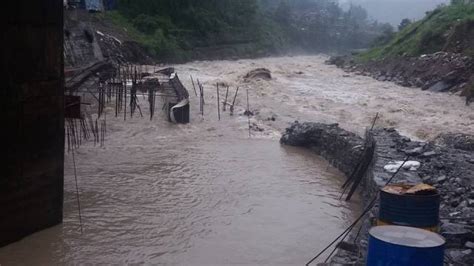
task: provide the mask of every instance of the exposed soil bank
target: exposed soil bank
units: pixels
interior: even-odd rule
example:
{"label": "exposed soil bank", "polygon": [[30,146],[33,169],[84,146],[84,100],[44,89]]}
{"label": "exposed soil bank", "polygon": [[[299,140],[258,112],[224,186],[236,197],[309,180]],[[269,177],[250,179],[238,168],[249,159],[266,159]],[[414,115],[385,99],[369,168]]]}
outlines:
{"label": "exposed soil bank", "polygon": [[93,62],[107,60],[119,63],[146,64],[153,64],[154,58],[145,48],[135,41],[125,29],[118,27],[110,22],[100,19],[84,10],[75,10],[65,10],[64,21],[65,59],[65,65],[71,67],[78,67]]}
{"label": "exposed soil bank", "polygon": [[[447,239],[446,261],[455,265],[472,265],[474,261],[474,191],[474,151],[472,147],[474,137],[466,135],[454,135],[440,136],[437,141],[425,143],[414,141],[402,136],[395,129],[385,128],[374,130],[374,137],[377,144],[374,160],[365,175],[360,186],[360,190],[365,206],[378,192],[379,188],[385,184],[392,174],[384,170],[384,166],[395,160],[402,161],[409,155],[411,159],[420,162],[421,166],[416,170],[401,170],[392,182],[397,183],[419,183],[423,182],[434,186],[438,189],[442,196],[440,211],[440,222],[441,234]],[[328,159],[335,166],[348,176],[361,156],[364,140],[357,135],[339,128],[338,124],[304,123],[295,122],[286,131],[281,139],[281,143],[296,146],[300,146],[308,148]],[[364,219],[360,236],[356,241],[358,251],[339,251],[332,261],[338,263],[359,264],[364,262],[366,254],[368,231],[371,225],[371,219],[377,216],[377,204]],[[358,230],[354,230],[352,239]]]}
{"label": "exposed soil bank", "polygon": [[470,96],[469,87],[469,81],[474,72],[474,58],[460,54],[444,52],[438,52],[433,54],[423,55],[419,57],[405,57],[389,58],[378,61],[371,61],[364,63],[357,63],[351,56],[338,56],[330,58],[326,63],[335,65],[349,72],[353,72],[361,75],[370,76],[380,81],[392,81],[399,85],[407,87],[419,87],[425,90],[436,92],[461,92],[462,96]]}

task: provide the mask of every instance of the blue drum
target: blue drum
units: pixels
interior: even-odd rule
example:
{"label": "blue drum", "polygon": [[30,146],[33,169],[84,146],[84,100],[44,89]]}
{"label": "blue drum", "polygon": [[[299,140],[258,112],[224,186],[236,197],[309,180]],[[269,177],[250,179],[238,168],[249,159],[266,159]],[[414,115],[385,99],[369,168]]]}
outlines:
{"label": "blue drum", "polygon": [[432,232],[412,227],[398,226],[386,225],[388,226],[377,226],[372,228],[369,232],[369,243],[367,259],[367,266],[443,266],[445,239],[441,236]]}

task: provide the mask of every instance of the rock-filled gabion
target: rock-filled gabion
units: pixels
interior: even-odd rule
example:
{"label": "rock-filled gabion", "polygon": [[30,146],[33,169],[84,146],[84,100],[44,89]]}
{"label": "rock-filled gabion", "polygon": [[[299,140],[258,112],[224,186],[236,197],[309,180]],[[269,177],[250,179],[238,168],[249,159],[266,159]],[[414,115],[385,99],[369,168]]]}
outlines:
{"label": "rock-filled gabion", "polygon": [[[419,167],[415,169],[411,168],[403,169],[399,172],[393,182],[402,183],[425,183],[436,187],[442,196],[440,211],[440,233],[446,238],[447,244],[446,256],[448,261],[454,265],[474,265],[474,151],[464,148],[469,146],[473,136],[457,134],[454,142],[452,136],[440,136],[437,141],[427,143],[415,141],[400,135],[394,128],[374,129],[373,134],[377,143],[375,161],[363,178],[361,192],[363,201],[366,205],[391,176],[392,174],[383,168],[391,162],[403,160],[409,155],[412,161],[419,162]],[[294,122],[286,131],[280,140],[282,144],[305,147],[311,149],[328,160],[347,175],[351,173],[362,153],[364,140],[355,134],[342,129],[336,124],[306,123]],[[371,219],[377,216],[377,205],[363,220],[361,233],[356,242],[358,248],[351,252],[341,250],[332,258],[332,262],[353,265],[364,263],[367,246],[367,237],[371,224]],[[441,143],[439,139],[449,140]]]}

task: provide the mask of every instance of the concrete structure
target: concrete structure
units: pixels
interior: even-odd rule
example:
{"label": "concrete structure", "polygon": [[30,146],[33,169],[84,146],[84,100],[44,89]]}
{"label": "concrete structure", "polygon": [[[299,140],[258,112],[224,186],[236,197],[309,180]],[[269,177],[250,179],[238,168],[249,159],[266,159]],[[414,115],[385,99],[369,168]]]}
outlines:
{"label": "concrete structure", "polygon": [[2,65],[1,78],[3,84],[0,96],[0,105],[2,109],[1,124],[3,139],[2,151],[3,155],[0,182],[0,246],[3,246],[37,231],[62,222],[63,193],[64,133],[63,46],[63,0],[45,0],[39,1],[17,0],[8,2],[3,8],[4,27],[1,32],[2,36],[1,61]]}

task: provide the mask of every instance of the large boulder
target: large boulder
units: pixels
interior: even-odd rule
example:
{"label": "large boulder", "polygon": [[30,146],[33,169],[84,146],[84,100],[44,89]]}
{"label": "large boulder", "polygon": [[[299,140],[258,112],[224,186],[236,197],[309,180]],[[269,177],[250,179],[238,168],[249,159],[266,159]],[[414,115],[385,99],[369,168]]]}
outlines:
{"label": "large boulder", "polygon": [[265,68],[258,68],[248,72],[244,77],[244,79],[248,80],[255,79],[271,80],[272,78],[271,71]]}

